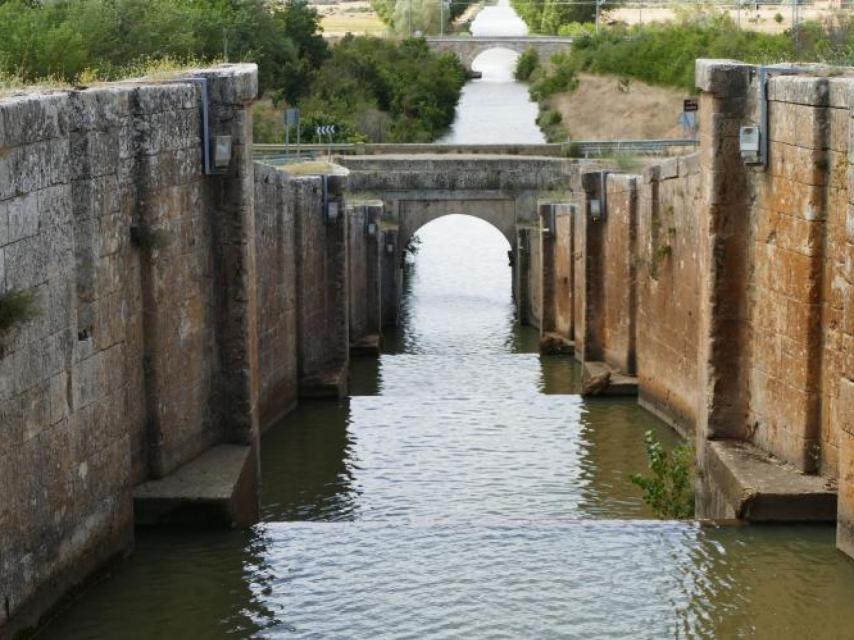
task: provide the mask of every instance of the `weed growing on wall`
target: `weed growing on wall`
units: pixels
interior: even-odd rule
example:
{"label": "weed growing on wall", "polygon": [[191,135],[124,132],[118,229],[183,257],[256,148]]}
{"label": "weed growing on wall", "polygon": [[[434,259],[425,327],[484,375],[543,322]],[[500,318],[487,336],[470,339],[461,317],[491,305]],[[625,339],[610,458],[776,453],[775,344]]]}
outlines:
{"label": "weed growing on wall", "polygon": [[34,294],[30,291],[13,290],[0,294],[0,357],[2,354],[4,341],[8,334],[16,327],[39,316],[39,311]]}
{"label": "weed growing on wall", "polygon": [[687,445],[679,445],[668,452],[655,437],[651,430],[643,436],[649,462],[650,475],[632,474],[630,478],[631,482],[643,490],[643,499],[660,519],[684,519],[693,517],[694,510],[693,477],[694,473],[693,460],[693,449]]}

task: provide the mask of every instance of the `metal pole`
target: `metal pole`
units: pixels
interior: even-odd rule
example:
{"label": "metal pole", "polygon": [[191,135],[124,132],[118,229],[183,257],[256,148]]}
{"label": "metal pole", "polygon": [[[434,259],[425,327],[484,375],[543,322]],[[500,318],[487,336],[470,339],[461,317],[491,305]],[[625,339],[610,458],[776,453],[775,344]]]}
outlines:
{"label": "metal pole", "polygon": [[408,26],[409,36],[411,39],[412,35],[412,0],[408,0]]}
{"label": "metal pole", "polygon": [[445,0],[440,0],[439,4],[440,8],[440,36],[444,38],[444,10]]}
{"label": "metal pole", "polygon": [[595,30],[597,34],[599,33],[600,23],[600,0],[595,0],[595,7],[596,11],[595,18]]}

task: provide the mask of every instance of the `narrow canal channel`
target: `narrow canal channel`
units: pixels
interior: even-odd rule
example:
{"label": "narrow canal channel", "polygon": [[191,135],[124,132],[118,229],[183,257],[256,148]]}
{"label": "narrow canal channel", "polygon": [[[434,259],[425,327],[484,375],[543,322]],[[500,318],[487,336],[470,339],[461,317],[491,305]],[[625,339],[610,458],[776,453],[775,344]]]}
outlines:
{"label": "narrow canal channel", "polygon": [[[642,434],[649,428],[670,446],[677,436],[632,401],[584,400],[578,395],[579,370],[570,358],[538,356],[536,331],[515,324],[505,238],[484,221],[449,215],[420,229],[421,247],[407,273],[400,331],[386,337],[382,356],[353,361],[350,399],[305,403],[263,440],[263,523],[246,532],[138,532],[137,554],[58,617],[41,637],[53,639],[290,638],[344,639],[643,638],[850,638],[854,632],[854,565],[834,549],[834,527],[703,528],[689,522],[655,522],[627,477],[646,468]],[[502,133],[524,132],[524,141],[539,139],[524,86],[510,82],[506,74],[495,83],[488,75],[468,86],[451,140],[479,142],[483,123],[518,115],[521,121],[502,120]],[[488,9],[506,24],[508,7]],[[488,115],[477,116],[480,99]]]}

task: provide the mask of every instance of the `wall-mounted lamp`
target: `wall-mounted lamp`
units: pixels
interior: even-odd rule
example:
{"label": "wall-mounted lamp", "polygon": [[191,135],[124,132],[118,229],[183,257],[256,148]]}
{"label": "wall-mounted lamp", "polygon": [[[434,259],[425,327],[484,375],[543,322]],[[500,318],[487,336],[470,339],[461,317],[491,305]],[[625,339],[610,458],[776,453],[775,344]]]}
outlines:
{"label": "wall-mounted lamp", "polygon": [[748,165],[756,165],[763,164],[761,149],[761,141],[762,135],[759,127],[755,126],[741,126],[739,134],[739,146],[741,157],[744,163]]}
{"label": "wall-mounted lamp", "polygon": [[367,235],[373,237],[377,235],[378,227],[376,223],[372,221],[368,221],[365,230]]}
{"label": "wall-mounted lamp", "polygon": [[328,223],[334,223],[338,219],[339,215],[339,202],[336,200],[328,200],[326,206],[326,218]]}
{"label": "wall-mounted lamp", "polygon": [[385,247],[386,249],[386,253],[390,255],[394,254],[395,250],[395,246],[391,243],[387,243]]}
{"label": "wall-mounted lamp", "polygon": [[588,213],[591,220],[596,221],[600,220],[602,215],[601,206],[601,202],[597,197],[592,199],[588,200]]}
{"label": "wall-mounted lamp", "polygon": [[213,137],[213,164],[215,169],[222,170],[227,169],[230,163],[232,152],[232,137],[229,135],[218,135]]}

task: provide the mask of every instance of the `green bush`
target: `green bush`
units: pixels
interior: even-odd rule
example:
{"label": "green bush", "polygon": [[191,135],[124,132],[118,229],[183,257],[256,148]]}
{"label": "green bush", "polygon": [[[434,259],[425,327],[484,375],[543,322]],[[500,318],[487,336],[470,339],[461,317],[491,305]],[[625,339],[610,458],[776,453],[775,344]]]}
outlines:
{"label": "green bush", "polygon": [[[595,3],[591,2],[577,3],[569,3],[564,0],[511,0],[512,5],[531,31],[536,33],[549,34],[558,34],[565,25],[592,22],[595,18],[596,12]],[[617,2],[609,2],[608,6],[613,8]]]}
{"label": "green bush", "polygon": [[552,57],[549,66],[541,66],[537,72],[531,77],[530,94],[534,100],[541,101],[556,93],[567,91],[572,91],[578,86],[578,68],[576,59],[572,51],[557,53]]}
{"label": "green bush", "polygon": [[529,80],[532,75],[539,65],[539,55],[535,49],[529,48],[522,53],[517,60],[514,72],[514,76],[516,80],[524,82]]}
{"label": "green bush", "polygon": [[643,435],[652,476],[647,477],[636,473],[629,477],[631,482],[643,489],[643,499],[658,517],[666,519],[684,519],[694,517],[693,468],[693,448],[682,444],[667,452],[650,430]]}
{"label": "green bush", "polygon": [[49,2],[26,0],[0,1],[0,75],[18,76],[30,82],[43,78],[56,78],[74,83],[85,71],[88,76],[109,80],[127,75],[127,69],[142,60],[170,59],[178,62],[223,59],[237,61],[250,60],[259,63],[260,90],[280,99],[297,100],[310,82],[313,72],[328,55],[327,45],[320,32],[318,13],[303,0],[292,0],[282,3],[271,0],[56,0]]}
{"label": "green bush", "polygon": [[384,39],[347,35],[332,51],[332,55],[321,67],[307,97],[299,103],[304,117],[320,120],[320,113],[325,121],[317,124],[334,124],[338,126],[337,141],[349,141],[383,138],[396,142],[429,142],[435,139],[453,122],[457,102],[466,79],[465,69],[454,54],[434,54],[423,39],[408,39],[398,43]]}
{"label": "green bush", "polygon": [[34,295],[31,291],[11,290],[0,294],[0,351],[2,351],[2,341],[12,329],[24,323],[35,319],[40,314]]}

